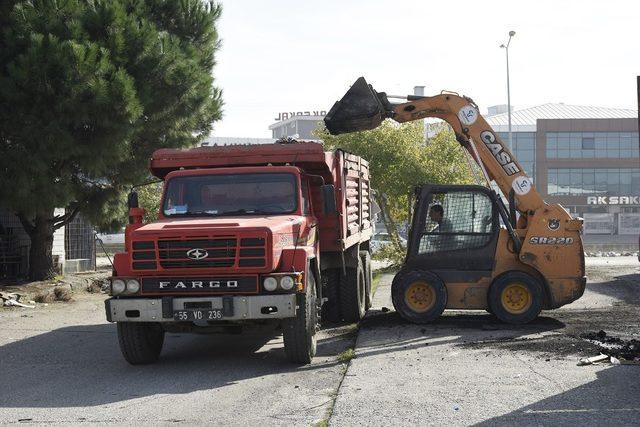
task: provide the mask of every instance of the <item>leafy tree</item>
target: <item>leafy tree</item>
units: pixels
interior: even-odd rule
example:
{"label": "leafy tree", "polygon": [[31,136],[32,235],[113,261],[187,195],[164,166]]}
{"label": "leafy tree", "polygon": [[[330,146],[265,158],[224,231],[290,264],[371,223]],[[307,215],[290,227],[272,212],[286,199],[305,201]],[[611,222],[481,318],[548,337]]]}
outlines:
{"label": "leafy tree", "polygon": [[474,180],[463,150],[448,126],[444,125],[438,127],[438,132],[425,144],[423,123],[419,121],[400,124],[387,120],[376,129],[334,136],[329,134],[324,128],[318,130],[316,134],[330,150],[340,148],[358,155],[369,161],[375,200],[381,210],[381,216],[394,243],[396,254],[385,251],[386,257],[398,259],[404,250],[398,237],[398,228],[409,220],[409,198],[415,186],[428,183],[442,183],[459,184],[470,183]]}
{"label": "leafy tree", "polygon": [[154,182],[154,183],[142,186],[137,189],[140,207],[145,208],[145,214],[142,222],[148,223],[158,220],[158,213],[160,209],[160,204],[162,193],[162,182]]}
{"label": "leafy tree", "polygon": [[[212,123],[221,117],[221,91],[215,87],[212,72],[219,43],[216,24],[221,12],[220,4],[198,0],[6,0],[0,7],[0,201],[18,216],[31,239],[29,276],[33,280],[52,276],[52,244],[54,231],[69,222],[80,212],[98,226],[113,227],[123,217],[123,190],[147,178],[146,162],[154,149],[193,146],[210,131]],[[55,207],[66,207],[65,215],[54,216]]]}

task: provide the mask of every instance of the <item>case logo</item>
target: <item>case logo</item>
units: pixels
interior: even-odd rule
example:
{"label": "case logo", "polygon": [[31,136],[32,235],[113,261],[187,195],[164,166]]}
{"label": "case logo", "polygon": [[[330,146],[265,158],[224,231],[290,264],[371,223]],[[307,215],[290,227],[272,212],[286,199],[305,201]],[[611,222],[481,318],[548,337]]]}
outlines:
{"label": "case logo", "polygon": [[496,160],[502,167],[506,174],[510,176],[520,172],[519,168],[513,160],[510,154],[505,149],[503,145],[499,142],[491,131],[486,130],[481,132],[480,136],[485,145],[491,152]]}

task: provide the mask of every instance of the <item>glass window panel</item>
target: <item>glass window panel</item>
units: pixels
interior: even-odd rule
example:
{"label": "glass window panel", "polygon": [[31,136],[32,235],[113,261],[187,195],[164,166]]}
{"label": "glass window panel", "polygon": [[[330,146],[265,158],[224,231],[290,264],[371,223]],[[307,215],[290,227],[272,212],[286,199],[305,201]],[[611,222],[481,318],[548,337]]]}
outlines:
{"label": "glass window panel", "polygon": [[606,158],[607,154],[607,151],[603,149],[596,149],[595,152],[595,157],[598,158]]}
{"label": "glass window panel", "polygon": [[581,142],[581,146],[583,150],[594,150],[595,148],[595,139],[592,137],[583,137]]}
{"label": "glass window panel", "polygon": [[621,150],[619,154],[620,154],[620,158],[629,158],[633,157],[632,152],[632,150]]}
{"label": "glass window panel", "polygon": [[619,150],[607,150],[607,158],[618,158],[619,156]]}
{"label": "glass window panel", "polygon": [[557,158],[557,151],[553,149],[547,148],[546,155],[549,158]]}
{"label": "glass window panel", "polygon": [[630,150],[632,147],[632,143],[631,139],[627,139],[629,140],[621,140],[620,143],[620,149],[626,149]]}
{"label": "glass window panel", "polygon": [[549,141],[548,139],[547,144],[547,148],[557,149],[557,141],[555,140]]}
{"label": "glass window panel", "polygon": [[570,151],[568,150],[564,150],[564,149],[562,150],[558,150],[558,158],[570,158]]}
{"label": "glass window panel", "polygon": [[596,154],[595,150],[583,150],[582,153],[582,158],[594,158]]}

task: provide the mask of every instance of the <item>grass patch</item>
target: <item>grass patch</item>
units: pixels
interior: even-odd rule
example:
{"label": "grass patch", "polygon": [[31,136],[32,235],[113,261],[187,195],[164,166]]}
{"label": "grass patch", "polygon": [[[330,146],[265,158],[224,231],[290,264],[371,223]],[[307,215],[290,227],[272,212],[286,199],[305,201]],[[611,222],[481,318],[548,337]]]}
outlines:
{"label": "grass patch", "polygon": [[375,295],[377,289],[380,283],[381,277],[382,279],[382,274],[375,272],[373,276],[372,284],[371,285],[372,291],[372,295]]}
{"label": "grass patch", "polygon": [[345,363],[350,361],[356,357],[355,349],[349,348],[338,355],[338,360],[341,362]]}

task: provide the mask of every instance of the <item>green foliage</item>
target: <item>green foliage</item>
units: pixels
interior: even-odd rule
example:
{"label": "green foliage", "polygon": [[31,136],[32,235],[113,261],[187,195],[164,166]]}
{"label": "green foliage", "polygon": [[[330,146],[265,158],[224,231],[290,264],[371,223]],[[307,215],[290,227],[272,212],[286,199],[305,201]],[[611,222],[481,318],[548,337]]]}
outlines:
{"label": "green foliage", "polygon": [[155,221],[158,217],[158,213],[160,209],[160,204],[162,193],[162,182],[158,182],[148,185],[142,186],[137,189],[140,207],[145,208],[145,214],[143,220],[146,223]]}
{"label": "green foliage", "polygon": [[154,149],[194,146],[210,132],[212,123],[221,117],[221,91],[215,87],[212,72],[219,43],[216,23],[222,11],[218,4],[199,0],[7,0],[0,4],[0,199],[3,205],[17,214],[31,237],[49,235],[71,218],[71,214],[58,218],[53,217],[54,207],[66,207],[69,214],[81,210],[84,216],[102,228],[113,228],[125,220],[124,193],[132,185],[148,179],[147,162]]}
{"label": "green foliage", "polygon": [[[334,136],[329,134],[326,129],[319,129],[316,134],[330,150],[340,148],[358,155],[369,161],[371,173],[372,186],[376,193],[375,198],[384,210],[393,229],[409,220],[409,197],[416,185],[431,183],[440,183],[459,184],[472,183],[472,175],[462,147],[456,140],[454,135],[447,125],[440,126],[438,133],[425,144],[422,121],[399,124],[387,119],[377,129]],[[385,250],[391,252],[384,256],[397,260],[403,259],[404,255],[403,249],[397,244]],[[394,230],[388,230],[393,236]]]}
{"label": "green foliage", "polygon": [[221,92],[213,86],[214,55],[219,45],[215,24],[221,12],[220,6],[198,0],[64,0],[15,1],[8,15],[4,16],[0,44],[0,196],[4,206],[31,218],[38,212],[52,212],[54,207],[82,206],[83,214],[99,224],[109,225],[113,215],[122,211],[104,206],[122,202],[122,190],[147,178],[146,162],[156,148],[193,146],[210,131],[212,122],[221,117]]}

